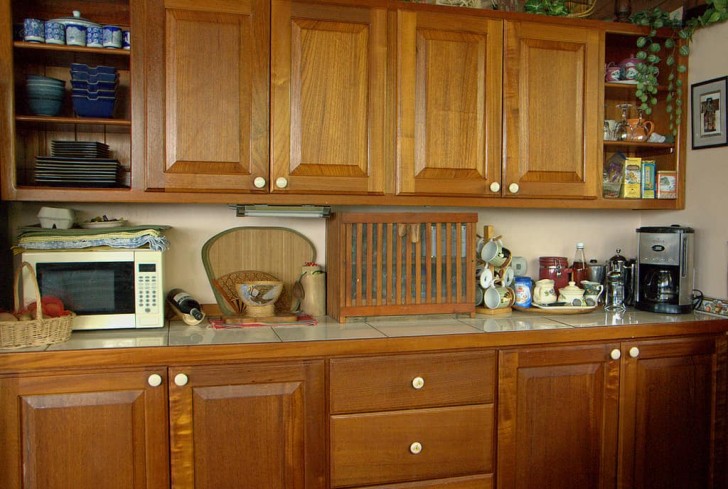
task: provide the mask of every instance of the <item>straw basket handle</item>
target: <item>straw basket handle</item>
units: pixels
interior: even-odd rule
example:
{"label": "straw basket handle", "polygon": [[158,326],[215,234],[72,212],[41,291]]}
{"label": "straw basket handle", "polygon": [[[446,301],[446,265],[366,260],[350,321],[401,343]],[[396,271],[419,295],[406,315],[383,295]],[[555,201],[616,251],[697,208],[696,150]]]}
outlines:
{"label": "straw basket handle", "polygon": [[15,273],[14,282],[14,303],[16,312],[21,309],[19,294],[19,285],[22,275],[23,269],[27,267],[31,278],[32,278],[32,284],[34,288],[36,300],[36,319],[43,319],[41,296],[35,272],[31,264],[27,262],[22,262],[22,263]]}

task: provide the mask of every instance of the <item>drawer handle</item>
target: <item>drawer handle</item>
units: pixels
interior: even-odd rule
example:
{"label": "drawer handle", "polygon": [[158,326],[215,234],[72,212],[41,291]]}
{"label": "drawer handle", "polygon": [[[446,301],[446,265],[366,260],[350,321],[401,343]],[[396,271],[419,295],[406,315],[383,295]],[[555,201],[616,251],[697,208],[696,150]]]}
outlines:
{"label": "drawer handle", "polygon": [[423,448],[421,443],[417,442],[413,442],[410,446],[409,449],[412,454],[416,455],[420,453],[421,453],[422,449]]}
{"label": "drawer handle", "polygon": [[413,379],[411,383],[413,388],[418,390],[423,388],[425,383],[424,379],[423,378],[418,376]]}

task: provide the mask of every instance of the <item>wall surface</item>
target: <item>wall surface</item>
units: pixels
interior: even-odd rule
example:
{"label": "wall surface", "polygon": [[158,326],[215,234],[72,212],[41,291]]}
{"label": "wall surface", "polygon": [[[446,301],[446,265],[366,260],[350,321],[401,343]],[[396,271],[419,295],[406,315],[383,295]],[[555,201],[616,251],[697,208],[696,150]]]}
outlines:
{"label": "wall surface", "polygon": [[[686,207],[684,211],[670,212],[643,212],[642,225],[659,225],[667,222],[688,225],[695,229],[695,262],[696,266],[695,287],[709,297],[728,298],[728,219],[726,212],[728,205],[728,146],[695,150],[691,149],[691,139],[689,135],[686,163],[687,168]],[[697,31],[692,42],[689,63],[689,83],[692,84],[728,75],[728,58],[725,54],[725,48],[728,43],[728,22]],[[728,110],[726,99],[721,110]]]}

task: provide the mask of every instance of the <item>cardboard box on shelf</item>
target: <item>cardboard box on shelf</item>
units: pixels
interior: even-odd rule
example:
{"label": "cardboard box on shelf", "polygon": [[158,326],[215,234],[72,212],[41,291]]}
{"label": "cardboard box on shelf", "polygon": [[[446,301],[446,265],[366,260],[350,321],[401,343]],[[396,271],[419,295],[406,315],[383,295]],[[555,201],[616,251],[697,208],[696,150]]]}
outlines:
{"label": "cardboard box on shelf", "polygon": [[677,171],[657,171],[657,199],[677,199]]}
{"label": "cardboard box on shelf", "polygon": [[656,196],[656,184],[655,180],[656,176],[656,162],[653,160],[642,160],[641,177],[641,197],[644,199],[654,199]]}
{"label": "cardboard box on shelf", "polygon": [[641,198],[641,167],[642,159],[638,157],[628,157],[625,164],[624,182],[623,189],[623,198],[634,198],[638,199]]}

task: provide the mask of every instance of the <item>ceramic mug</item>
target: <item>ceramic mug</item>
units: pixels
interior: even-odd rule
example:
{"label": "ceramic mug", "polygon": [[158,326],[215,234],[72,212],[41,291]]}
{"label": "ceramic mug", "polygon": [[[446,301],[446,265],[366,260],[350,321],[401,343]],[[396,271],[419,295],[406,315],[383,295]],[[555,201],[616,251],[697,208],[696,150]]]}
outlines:
{"label": "ceramic mug", "polygon": [[533,281],[530,277],[524,276],[517,276],[514,280],[515,284],[514,288],[515,294],[515,305],[520,307],[527,308],[531,306],[532,302],[532,295],[531,290],[533,285]]}
{"label": "ceramic mug", "polygon": [[24,21],[24,40],[27,42],[45,42],[45,22],[42,20],[31,18],[25,18]]}
{"label": "ceramic mug", "polygon": [[485,262],[497,267],[501,267],[508,264],[511,254],[509,250],[505,248],[500,240],[488,240],[483,247],[481,251],[481,257]]}
{"label": "ceramic mug", "polygon": [[98,48],[103,47],[103,33],[101,27],[94,26],[90,26],[87,30],[87,35],[86,42],[87,47],[93,47]]}
{"label": "ceramic mug", "polygon": [[514,291],[510,287],[500,286],[492,286],[485,290],[484,295],[484,302],[486,307],[490,309],[497,309],[509,307],[514,303],[515,297]]}
{"label": "ceramic mug", "polygon": [[47,21],[45,24],[45,42],[48,44],[65,45],[65,26],[59,22]]}
{"label": "ceramic mug", "polygon": [[102,43],[104,48],[112,48],[116,49],[122,47],[122,32],[120,27],[111,25],[103,26],[102,40],[103,39]]}
{"label": "ceramic mug", "polygon": [[87,28],[85,25],[77,24],[66,24],[66,44],[74,46],[86,46],[86,42]]}

